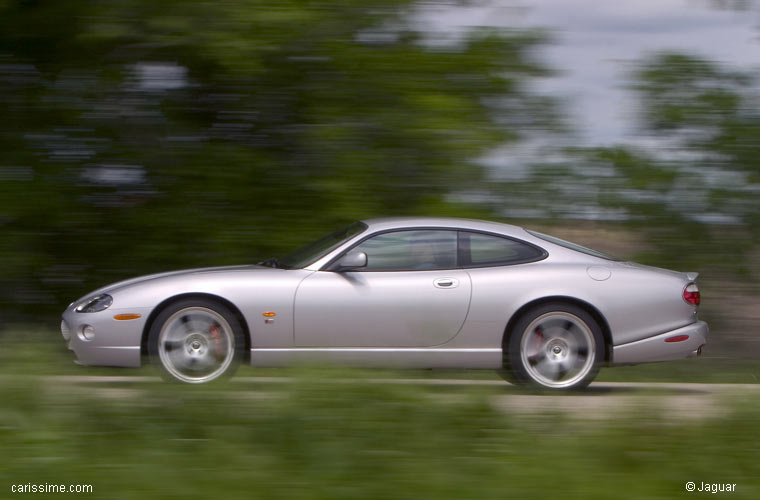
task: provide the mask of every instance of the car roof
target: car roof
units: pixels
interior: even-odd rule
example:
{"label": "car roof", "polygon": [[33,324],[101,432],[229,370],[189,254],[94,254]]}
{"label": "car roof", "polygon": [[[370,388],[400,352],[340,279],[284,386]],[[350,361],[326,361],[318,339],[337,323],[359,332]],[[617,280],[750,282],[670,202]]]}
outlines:
{"label": "car roof", "polygon": [[502,223],[472,219],[449,217],[409,217],[392,217],[365,219],[361,222],[366,223],[370,231],[379,231],[400,228],[409,228],[422,227],[427,228],[434,227],[464,229],[477,230],[524,237],[527,233],[522,227]]}
{"label": "car roof", "polygon": [[479,231],[497,234],[525,241],[549,252],[548,259],[569,262],[600,262],[600,258],[567,248],[538,237],[521,227],[503,223],[481,220],[451,217],[437,217],[403,216],[365,219],[360,222],[367,224],[367,229],[350,238],[324,256],[305,268],[309,270],[320,270],[323,266],[345,250],[354,246],[359,242],[376,233],[386,231],[421,228],[441,228]]}

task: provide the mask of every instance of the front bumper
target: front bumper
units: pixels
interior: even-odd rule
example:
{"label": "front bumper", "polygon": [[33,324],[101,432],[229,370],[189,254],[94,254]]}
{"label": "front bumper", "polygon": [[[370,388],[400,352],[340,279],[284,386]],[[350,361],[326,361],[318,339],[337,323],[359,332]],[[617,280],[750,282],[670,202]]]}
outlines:
{"label": "front bumper", "polygon": [[[648,338],[613,347],[612,364],[630,364],[680,359],[695,356],[707,342],[708,326],[704,321],[698,321],[686,326]],[[674,342],[666,342],[667,339],[680,336],[687,336],[685,340]]]}
{"label": "front bumper", "polygon": [[[128,310],[110,309],[95,313],[78,313],[71,307],[64,312],[61,324],[61,333],[68,344],[68,348],[74,352],[79,364],[90,365],[133,367],[139,367],[141,363],[141,348],[142,334],[150,309],[146,308],[132,308]],[[120,313],[137,313],[142,316],[138,319],[122,321],[114,319],[114,315]],[[91,327],[92,335],[86,335],[82,332],[87,326]]]}

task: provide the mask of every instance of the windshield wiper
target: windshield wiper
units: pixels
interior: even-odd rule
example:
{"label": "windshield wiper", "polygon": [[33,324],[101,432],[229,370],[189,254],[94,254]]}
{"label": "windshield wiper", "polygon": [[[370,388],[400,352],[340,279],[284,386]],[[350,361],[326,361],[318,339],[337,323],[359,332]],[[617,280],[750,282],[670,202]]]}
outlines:
{"label": "windshield wiper", "polygon": [[275,268],[281,268],[282,265],[280,261],[276,257],[272,257],[258,263],[258,265]]}

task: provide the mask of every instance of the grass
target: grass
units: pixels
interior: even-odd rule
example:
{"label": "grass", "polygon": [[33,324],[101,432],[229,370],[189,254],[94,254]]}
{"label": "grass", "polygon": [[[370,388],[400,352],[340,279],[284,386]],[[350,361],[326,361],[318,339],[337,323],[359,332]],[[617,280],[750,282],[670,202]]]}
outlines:
{"label": "grass", "polygon": [[[552,411],[528,414],[507,414],[493,406],[493,394],[509,394],[510,388],[470,386],[453,390],[417,385],[377,384],[365,379],[384,376],[415,377],[437,372],[399,372],[328,368],[301,368],[263,371],[245,367],[240,374],[286,375],[289,380],[278,384],[233,384],[196,387],[167,384],[96,384],[73,387],[27,374],[147,374],[145,370],[91,368],[74,366],[61,344],[50,342],[45,331],[22,336],[3,336],[0,362],[0,497],[16,497],[9,493],[12,484],[93,484],[92,498],[245,499],[478,499],[561,497],[567,499],[678,497],[688,494],[683,487],[687,481],[738,484],[730,498],[760,498],[760,445],[754,437],[760,416],[760,400],[726,400],[729,415],[717,419],[674,421],[643,403],[614,418],[585,420]],[[643,378],[664,374],[676,378],[696,373],[691,367],[705,366],[716,373],[728,366],[693,359],[666,371],[664,363]],[[602,379],[618,371],[623,378],[641,378],[641,373],[621,368],[604,371]],[[746,366],[725,378],[737,382],[756,369]],[[723,381],[716,374],[707,380]],[[489,371],[479,376],[495,378]]]}
{"label": "grass", "polygon": [[[476,388],[448,399],[423,387],[362,382],[365,371],[324,369],[314,378],[310,370],[295,370],[290,381],[269,392],[155,384],[144,384],[137,393],[112,397],[43,384],[39,378],[6,375],[0,391],[4,404],[0,411],[0,487],[8,491],[13,483],[92,483],[95,498],[230,498],[354,500],[358,498],[399,499],[493,499],[561,496],[568,499],[673,497],[683,495],[686,481],[737,483],[738,489],[731,498],[758,498],[760,491],[760,446],[753,438],[760,411],[758,401],[736,402],[732,415],[722,420],[674,423],[645,407],[616,419],[580,423],[554,412],[527,417],[506,414],[491,407],[488,391]],[[332,384],[332,378],[353,379],[350,383]]]}
{"label": "grass", "polygon": [[698,358],[628,366],[621,366],[603,369],[596,379],[600,381],[637,382],[682,382],[755,384],[760,383],[760,361],[744,359],[718,358]]}

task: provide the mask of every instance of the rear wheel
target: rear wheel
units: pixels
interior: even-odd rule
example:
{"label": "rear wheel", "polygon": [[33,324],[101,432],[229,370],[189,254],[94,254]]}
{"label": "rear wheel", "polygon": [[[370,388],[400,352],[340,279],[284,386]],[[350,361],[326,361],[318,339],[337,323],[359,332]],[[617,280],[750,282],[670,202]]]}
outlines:
{"label": "rear wheel", "polygon": [[188,299],[171,304],[159,313],[152,325],[149,334],[148,345],[151,363],[157,365],[166,379],[189,383],[204,383],[232,375],[242,359],[244,341],[243,330],[234,314],[221,304],[205,299]]}
{"label": "rear wheel", "polygon": [[595,378],[603,361],[604,353],[604,340],[601,329],[591,315],[579,307],[570,304],[550,303],[532,309],[522,316],[513,327],[506,346],[505,361],[505,369],[512,381],[550,389],[577,389],[585,387]]}

